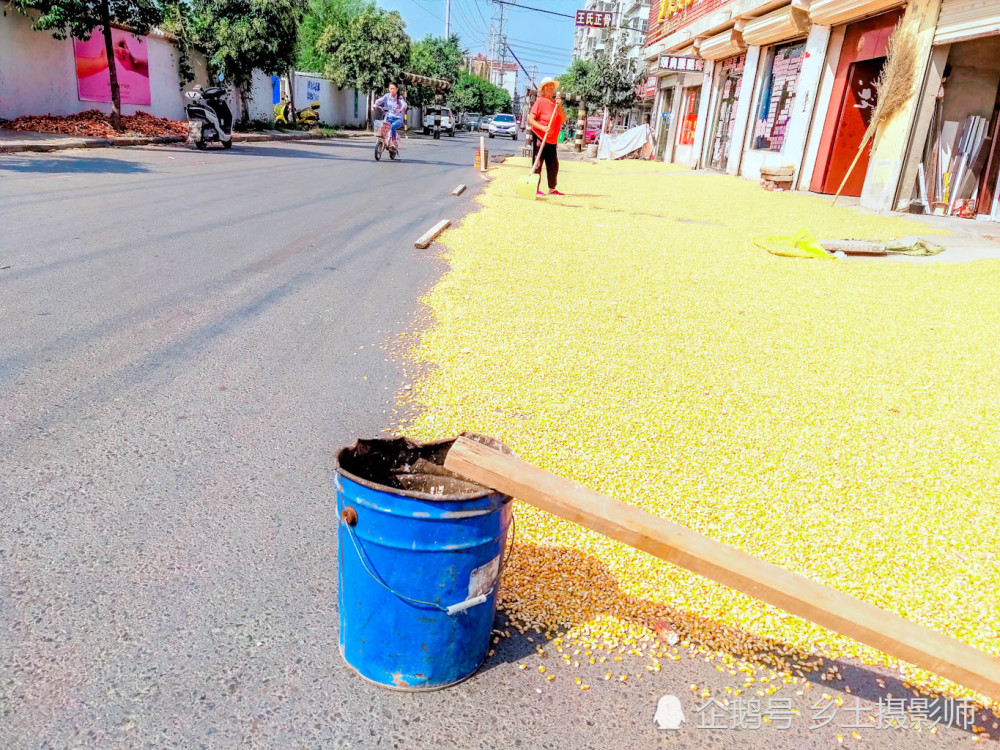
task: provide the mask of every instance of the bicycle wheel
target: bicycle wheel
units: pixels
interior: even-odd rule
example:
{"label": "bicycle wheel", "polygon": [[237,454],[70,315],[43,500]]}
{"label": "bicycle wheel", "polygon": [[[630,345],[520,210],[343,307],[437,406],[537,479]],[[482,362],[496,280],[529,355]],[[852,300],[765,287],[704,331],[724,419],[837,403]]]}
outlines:
{"label": "bicycle wheel", "polygon": [[380,160],[384,149],[384,144],[382,140],[378,139],[376,143],[375,150],[375,157],[376,161]]}

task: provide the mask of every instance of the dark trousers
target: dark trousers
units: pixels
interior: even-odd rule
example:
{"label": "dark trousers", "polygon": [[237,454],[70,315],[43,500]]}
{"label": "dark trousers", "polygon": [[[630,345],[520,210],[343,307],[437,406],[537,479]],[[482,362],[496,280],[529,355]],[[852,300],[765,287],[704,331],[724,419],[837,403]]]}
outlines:
{"label": "dark trousers", "polygon": [[[548,186],[551,191],[556,188],[559,167],[557,149],[557,144],[545,143],[542,149],[542,153],[541,162],[536,173],[540,173],[542,163],[544,163],[546,172]],[[542,140],[535,134],[533,134],[532,145],[532,160],[537,159],[538,150]]]}

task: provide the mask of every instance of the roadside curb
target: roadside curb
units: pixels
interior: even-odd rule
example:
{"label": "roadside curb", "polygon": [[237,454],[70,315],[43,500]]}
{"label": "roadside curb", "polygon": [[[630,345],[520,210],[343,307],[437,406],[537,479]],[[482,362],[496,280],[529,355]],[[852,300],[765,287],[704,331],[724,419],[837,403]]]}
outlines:
{"label": "roadside curb", "polygon": [[[183,136],[169,136],[165,137],[76,138],[48,142],[16,141],[6,143],[0,142],[0,153],[39,152],[47,152],[72,149],[111,148],[185,143],[187,139]],[[371,133],[363,131],[348,131],[330,135],[321,133],[309,132],[285,133],[233,133],[233,141],[237,143],[249,142],[286,141],[370,137]]]}

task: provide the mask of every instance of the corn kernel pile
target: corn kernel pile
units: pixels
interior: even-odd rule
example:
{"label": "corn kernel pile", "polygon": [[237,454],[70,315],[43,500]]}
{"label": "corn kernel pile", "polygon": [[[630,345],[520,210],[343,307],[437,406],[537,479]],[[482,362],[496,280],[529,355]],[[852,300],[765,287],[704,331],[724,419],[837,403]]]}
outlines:
{"label": "corn kernel pile", "polygon": [[[997,537],[1000,436],[998,369],[1000,261],[914,264],[888,260],[802,260],[770,256],[753,240],[808,229],[817,237],[883,239],[928,232],[927,226],[840,209],[817,197],[770,193],[743,179],[694,173],[651,162],[563,163],[559,186],[568,196],[528,202],[514,196],[514,184],[527,162],[512,159],[478,199],[481,208],[441,237],[451,269],[425,299],[434,317],[413,353],[425,372],[411,391],[417,415],[403,430],[425,440],[470,431],[495,435],[525,460],[1000,656],[1000,553]],[[740,593],[519,503],[516,550],[505,574],[500,602],[516,628],[543,632],[566,663],[605,663],[608,679],[625,679],[619,660],[641,655],[649,672],[691,650],[768,693],[817,669],[830,681],[841,678],[824,660],[844,656],[899,668],[912,690],[970,696],[955,685]],[[679,647],[665,642],[664,632],[676,633]]]}

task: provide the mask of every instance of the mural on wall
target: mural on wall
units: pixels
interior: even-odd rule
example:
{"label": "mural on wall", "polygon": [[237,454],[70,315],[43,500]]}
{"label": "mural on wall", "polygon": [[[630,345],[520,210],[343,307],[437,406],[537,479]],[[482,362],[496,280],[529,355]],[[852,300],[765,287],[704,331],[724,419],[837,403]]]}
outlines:
{"label": "mural on wall", "polygon": [[[151,100],[147,41],[145,37],[135,37],[126,31],[112,28],[112,39],[121,99],[122,104],[151,105]],[[111,102],[110,78],[103,29],[99,27],[94,29],[89,41],[73,40],[77,74],[79,99],[83,101]]]}

